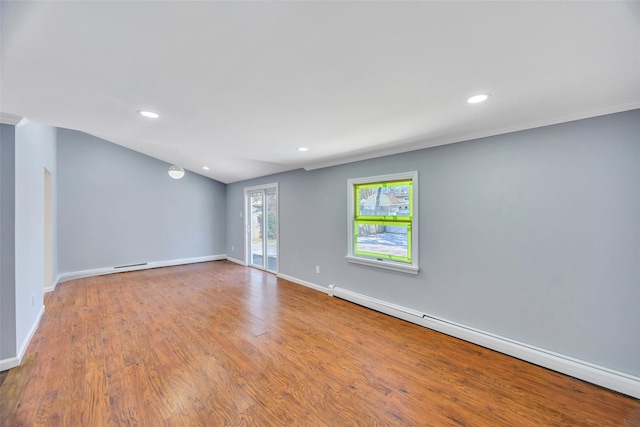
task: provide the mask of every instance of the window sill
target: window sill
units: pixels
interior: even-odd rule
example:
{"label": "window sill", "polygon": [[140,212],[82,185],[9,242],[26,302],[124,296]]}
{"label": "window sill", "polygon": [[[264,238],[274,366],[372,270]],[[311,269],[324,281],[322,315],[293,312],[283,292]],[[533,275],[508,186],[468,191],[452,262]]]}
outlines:
{"label": "window sill", "polygon": [[370,259],[368,258],[358,257],[351,255],[346,255],[345,257],[349,263],[354,263],[364,265],[406,273],[417,275],[419,272],[419,267],[411,265],[398,263],[391,261]]}

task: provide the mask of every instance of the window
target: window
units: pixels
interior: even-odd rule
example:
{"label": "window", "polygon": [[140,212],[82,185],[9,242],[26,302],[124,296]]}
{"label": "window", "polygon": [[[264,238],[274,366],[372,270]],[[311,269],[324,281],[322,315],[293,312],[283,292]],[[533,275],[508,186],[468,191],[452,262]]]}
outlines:
{"label": "window", "polygon": [[348,180],[348,191],[349,231],[347,260],[351,262],[416,274],[419,270],[418,263],[417,180],[417,172],[404,173]]}

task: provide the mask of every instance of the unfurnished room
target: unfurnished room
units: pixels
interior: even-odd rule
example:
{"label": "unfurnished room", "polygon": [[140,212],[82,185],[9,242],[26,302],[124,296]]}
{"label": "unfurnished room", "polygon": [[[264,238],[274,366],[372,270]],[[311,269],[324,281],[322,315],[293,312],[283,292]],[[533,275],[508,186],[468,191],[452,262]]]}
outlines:
{"label": "unfurnished room", "polygon": [[640,427],[640,1],[10,1],[0,0],[0,425],[4,426],[598,426]]}

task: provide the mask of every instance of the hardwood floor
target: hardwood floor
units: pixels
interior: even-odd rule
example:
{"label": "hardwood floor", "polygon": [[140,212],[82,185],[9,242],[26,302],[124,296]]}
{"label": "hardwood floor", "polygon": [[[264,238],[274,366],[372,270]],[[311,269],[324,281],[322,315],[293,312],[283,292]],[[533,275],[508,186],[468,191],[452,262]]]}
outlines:
{"label": "hardwood floor", "polygon": [[640,426],[640,401],[583,382],[317,292],[266,273],[223,261],[110,275],[62,283],[45,298],[46,311],[21,367],[11,370],[0,388],[3,426],[191,426],[249,425],[262,426],[350,426],[355,425],[424,426]]}

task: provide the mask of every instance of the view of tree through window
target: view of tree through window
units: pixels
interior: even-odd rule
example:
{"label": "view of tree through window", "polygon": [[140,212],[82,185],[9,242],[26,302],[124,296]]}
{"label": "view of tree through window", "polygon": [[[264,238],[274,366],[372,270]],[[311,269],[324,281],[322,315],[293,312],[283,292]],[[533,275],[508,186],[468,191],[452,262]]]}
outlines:
{"label": "view of tree through window", "polygon": [[412,210],[413,186],[412,180],[402,180],[398,181],[354,184],[355,217],[354,222],[354,254],[411,263],[411,231],[413,214]]}

